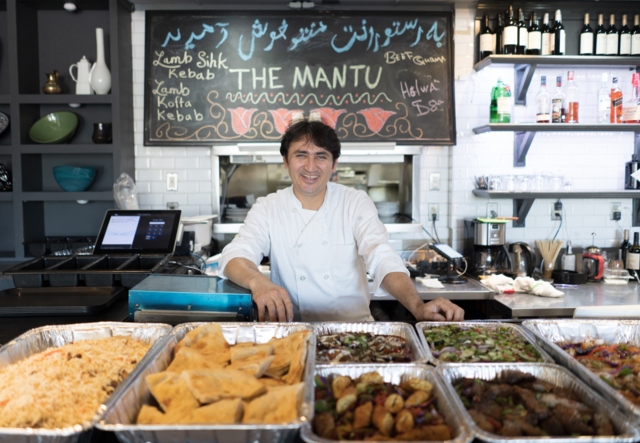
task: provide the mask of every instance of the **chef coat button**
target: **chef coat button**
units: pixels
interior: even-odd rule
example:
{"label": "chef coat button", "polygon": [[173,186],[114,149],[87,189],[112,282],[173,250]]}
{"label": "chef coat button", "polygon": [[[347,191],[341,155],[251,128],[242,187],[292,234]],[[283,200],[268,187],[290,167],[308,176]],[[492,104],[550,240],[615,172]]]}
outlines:
{"label": "chef coat button", "polygon": [[329,278],[329,275],[325,275],[324,278],[326,280],[330,279]]}
{"label": "chef coat button", "polygon": [[298,212],[297,211],[297,209],[295,208],[291,211],[294,213]]}
{"label": "chef coat button", "polygon": [[323,243],[321,243],[325,246],[329,244],[328,243],[327,241],[323,241]]}
{"label": "chef coat button", "polygon": [[300,279],[302,281],[306,280],[305,279],[305,276],[301,276]]}

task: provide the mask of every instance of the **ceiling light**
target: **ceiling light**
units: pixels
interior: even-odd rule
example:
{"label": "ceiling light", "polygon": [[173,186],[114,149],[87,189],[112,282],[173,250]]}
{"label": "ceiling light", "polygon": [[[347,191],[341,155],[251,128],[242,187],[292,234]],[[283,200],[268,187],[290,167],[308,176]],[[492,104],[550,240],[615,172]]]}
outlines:
{"label": "ceiling light", "polygon": [[77,11],[76,10],[77,8],[75,4],[71,2],[66,2],[68,3],[64,3],[63,8],[68,11],[71,12]]}

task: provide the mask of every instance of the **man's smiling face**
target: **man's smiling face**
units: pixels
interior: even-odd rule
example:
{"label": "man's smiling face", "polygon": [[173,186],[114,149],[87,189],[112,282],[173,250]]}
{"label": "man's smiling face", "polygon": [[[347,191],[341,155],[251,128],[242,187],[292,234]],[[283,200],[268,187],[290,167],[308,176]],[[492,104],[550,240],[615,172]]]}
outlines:
{"label": "man's smiling face", "polygon": [[304,197],[313,198],[323,194],[326,188],[326,185],[335,171],[336,173],[337,160],[334,161],[332,155],[328,150],[316,146],[312,140],[306,138],[290,144],[287,158],[283,157],[284,165],[288,170],[293,183],[293,187],[298,198]]}

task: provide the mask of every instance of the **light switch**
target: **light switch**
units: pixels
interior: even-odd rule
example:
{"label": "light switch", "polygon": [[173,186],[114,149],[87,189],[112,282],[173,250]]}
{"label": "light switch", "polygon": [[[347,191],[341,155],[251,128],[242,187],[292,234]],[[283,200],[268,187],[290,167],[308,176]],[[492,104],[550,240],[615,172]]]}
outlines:
{"label": "light switch", "polygon": [[177,191],[178,189],[178,174],[176,173],[167,173],[167,190],[170,191]]}
{"label": "light switch", "polygon": [[429,184],[430,182],[429,189],[432,190],[440,190],[440,173],[436,172],[433,172],[429,174]]}

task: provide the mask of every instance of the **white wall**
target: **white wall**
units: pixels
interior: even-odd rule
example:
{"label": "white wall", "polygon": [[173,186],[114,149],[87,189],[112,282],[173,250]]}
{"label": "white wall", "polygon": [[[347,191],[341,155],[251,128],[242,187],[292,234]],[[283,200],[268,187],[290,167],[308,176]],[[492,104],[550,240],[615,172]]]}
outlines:
{"label": "white wall", "polygon": [[[538,133],[532,144],[524,168],[513,168],[513,133],[473,134],[472,128],[489,123],[490,91],[500,75],[507,84],[513,85],[513,69],[492,67],[476,73],[473,69],[474,51],[474,9],[455,9],[455,85],[457,146],[424,146],[421,158],[421,221],[433,235],[432,225],[428,218],[428,203],[439,203],[440,216],[436,226],[440,239],[454,245],[459,250],[462,246],[462,219],[486,215],[486,201],[472,196],[474,175],[508,174],[529,175],[545,172],[563,175],[573,181],[573,190],[619,190],[623,188],[624,163],[630,159],[634,148],[633,133]],[[211,214],[211,169],[209,148],[152,148],[143,146],[144,50],[144,11],[132,13],[136,178],[141,204],[144,208],[157,209],[166,208],[167,202],[177,202],[185,215]],[[601,200],[564,200],[564,222],[558,238],[580,246],[591,245],[591,232],[597,232],[596,244],[601,247],[618,245],[622,234],[617,224],[609,219],[609,203],[614,201],[623,203],[623,214],[619,225],[624,229],[631,227],[631,199]],[[575,73],[575,80],[580,89],[580,121],[587,123],[595,121],[595,99],[602,71],[618,77],[625,97],[630,93],[631,72],[621,69],[577,69]],[[536,200],[526,220],[526,228],[507,228],[507,241],[533,241],[552,236],[560,224],[549,219],[552,200]],[[514,106],[515,123],[535,121],[535,95],[539,92],[540,76],[546,74],[551,93],[555,90],[554,78],[561,74],[566,83],[566,70],[547,68],[536,71],[527,96],[528,106]],[[392,238],[405,240],[404,244],[419,243],[429,237],[423,234],[392,234]],[[167,172],[178,172],[179,191],[166,192],[166,176]],[[512,216],[513,200],[497,200],[500,216]],[[429,191],[429,176],[431,172],[440,172],[441,186],[440,191]]]}

